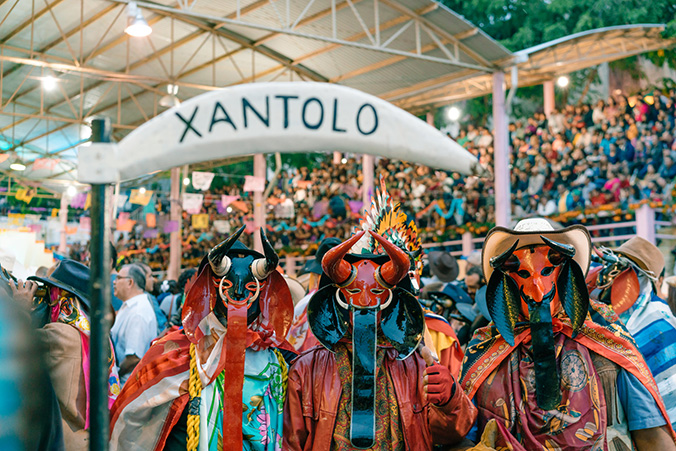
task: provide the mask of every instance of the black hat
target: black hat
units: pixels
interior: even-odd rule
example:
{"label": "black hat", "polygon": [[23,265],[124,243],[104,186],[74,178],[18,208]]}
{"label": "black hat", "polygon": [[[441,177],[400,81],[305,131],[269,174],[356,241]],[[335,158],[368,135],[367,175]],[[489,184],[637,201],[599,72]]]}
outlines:
{"label": "black hat", "polygon": [[68,259],[63,259],[50,276],[45,278],[36,276],[28,277],[28,280],[38,281],[46,285],[58,287],[75,295],[80,301],[86,311],[89,311],[90,305],[90,301],[88,296],[90,276],[90,271],[87,266],[79,262]]}
{"label": "black hat", "polygon": [[457,304],[461,303],[470,305],[474,302],[467,292],[461,288],[457,285],[452,283],[447,283],[441,291],[448,296]]}
{"label": "black hat", "polygon": [[315,260],[309,260],[305,265],[302,272],[308,272],[320,275],[323,273],[321,262],[324,256],[329,250],[343,242],[339,239],[334,237],[329,237],[322,240],[315,255]]}
{"label": "black hat", "polygon": [[431,251],[428,256],[430,270],[433,275],[443,282],[451,282],[455,280],[459,273],[459,267],[457,261],[449,252],[437,251]]}

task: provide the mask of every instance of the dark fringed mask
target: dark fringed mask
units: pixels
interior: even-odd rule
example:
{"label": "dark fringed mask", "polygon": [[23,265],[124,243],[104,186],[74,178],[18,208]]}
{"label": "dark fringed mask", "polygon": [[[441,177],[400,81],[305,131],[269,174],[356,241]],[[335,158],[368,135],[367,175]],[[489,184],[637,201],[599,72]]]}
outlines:
{"label": "dark fringed mask", "polygon": [[519,320],[527,320],[531,330],[536,381],[536,394],[538,406],[545,410],[555,409],[561,401],[561,396],[554,344],[552,317],[560,315],[562,310],[572,323],[573,337],[577,335],[587,316],[589,305],[589,298],[583,271],[574,259],[576,250],[572,246],[556,242],[544,236],[539,236],[544,244],[529,245],[518,249],[519,239],[504,253],[490,259],[490,265],[494,270],[489,280],[486,293],[487,308],[498,330],[508,344],[515,345],[515,329]]}

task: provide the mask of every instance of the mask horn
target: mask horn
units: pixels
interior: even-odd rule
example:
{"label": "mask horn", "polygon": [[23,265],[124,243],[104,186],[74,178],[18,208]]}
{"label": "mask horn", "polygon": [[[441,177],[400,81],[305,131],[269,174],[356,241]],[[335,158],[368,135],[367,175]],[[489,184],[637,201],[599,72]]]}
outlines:
{"label": "mask horn", "polygon": [[549,239],[544,236],[540,236],[540,237],[548,247],[560,253],[564,256],[569,259],[573,258],[575,256],[576,250],[572,245],[562,244]]}
{"label": "mask horn", "polygon": [[383,237],[369,230],[371,235],[383,248],[390,258],[390,260],[378,268],[377,273],[378,278],[382,281],[387,288],[391,288],[395,286],[405,277],[409,270],[410,266],[409,256],[406,251],[401,249]]}
{"label": "mask horn", "polygon": [[211,250],[208,255],[208,261],[214,273],[218,276],[224,276],[229,271],[231,264],[230,258],[226,255],[235,242],[239,239],[245,228],[245,226],[243,226],[224,241]]}
{"label": "mask horn", "polygon": [[268,277],[277,267],[279,261],[279,257],[270,243],[262,227],[260,233],[261,241],[263,246],[265,258],[256,259],[251,265],[252,273],[257,280],[262,280]]}
{"label": "mask horn", "polygon": [[361,238],[365,232],[361,231],[353,236],[349,239],[341,244],[329,250],[324,256],[322,260],[322,269],[333,282],[341,286],[343,286],[350,282],[356,273],[351,264],[344,260],[344,257],[350,250]]}
{"label": "mask horn", "polygon": [[501,267],[514,252],[519,244],[519,240],[517,239],[510,248],[501,254],[497,256],[493,257],[489,260],[491,266],[495,269]]}

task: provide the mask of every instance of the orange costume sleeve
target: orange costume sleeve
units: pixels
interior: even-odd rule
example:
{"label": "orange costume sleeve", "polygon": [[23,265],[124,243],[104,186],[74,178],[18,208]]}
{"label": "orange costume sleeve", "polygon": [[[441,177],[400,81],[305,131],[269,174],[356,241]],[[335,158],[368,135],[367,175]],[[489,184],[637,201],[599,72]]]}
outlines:
{"label": "orange costume sleeve", "polygon": [[459,381],[464,355],[456,335],[451,326],[443,320],[425,315],[425,320],[432,344],[441,364],[447,367],[455,379]]}

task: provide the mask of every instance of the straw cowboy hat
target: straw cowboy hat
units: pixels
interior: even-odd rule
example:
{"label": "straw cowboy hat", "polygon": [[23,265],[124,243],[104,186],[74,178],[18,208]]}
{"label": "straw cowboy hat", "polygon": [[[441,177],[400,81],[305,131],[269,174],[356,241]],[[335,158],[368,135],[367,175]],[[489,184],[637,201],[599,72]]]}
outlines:
{"label": "straw cowboy hat", "polygon": [[289,288],[294,306],[306,295],[306,290],[304,286],[297,280],[288,276],[283,276]]}
{"label": "straw cowboy hat", "polygon": [[636,236],[627,241],[617,248],[611,250],[628,258],[652,276],[659,278],[665,266],[665,260],[663,255],[657,247],[647,240],[643,238]]}
{"label": "straw cowboy hat", "polygon": [[542,218],[529,218],[518,222],[513,230],[500,226],[493,228],[485,239],[482,251],[482,263],[485,279],[489,281],[494,269],[490,264],[490,259],[501,254],[506,251],[518,240],[518,249],[531,245],[546,244],[541,238],[542,236],[559,243],[571,245],[576,249],[574,258],[586,276],[590,264],[592,247],[590,237],[587,229],[579,225],[575,225],[556,231],[550,222]]}

